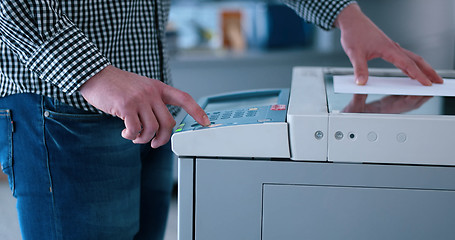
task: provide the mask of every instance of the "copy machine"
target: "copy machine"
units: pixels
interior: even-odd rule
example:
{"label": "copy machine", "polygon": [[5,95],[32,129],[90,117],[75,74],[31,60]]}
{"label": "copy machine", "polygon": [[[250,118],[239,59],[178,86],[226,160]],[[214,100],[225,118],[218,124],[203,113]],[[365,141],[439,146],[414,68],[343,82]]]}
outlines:
{"label": "copy machine", "polygon": [[[445,114],[439,107],[445,99],[441,97],[426,98],[422,97],[388,96],[370,95],[365,106],[358,102],[353,94],[340,94],[333,91],[333,77],[353,74],[353,69],[296,67],[293,72],[291,89],[272,89],[232,93],[204,98],[199,102],[213,123],[207,127],[200,126],[188,115],[172,136],[172,149],[179,157],[179,200],[178,232],[180,240],[221,240],[244,239],[251,240],[324,239],[455,239],[455,146],[453,141],[455,134],[455,116]],[[390,77],[403,75],[397,69],[370,69],[370,75]],[[455,78],[455,71],[440,71],[442,77]],[[375,108],[375,104],[383,104]]]}

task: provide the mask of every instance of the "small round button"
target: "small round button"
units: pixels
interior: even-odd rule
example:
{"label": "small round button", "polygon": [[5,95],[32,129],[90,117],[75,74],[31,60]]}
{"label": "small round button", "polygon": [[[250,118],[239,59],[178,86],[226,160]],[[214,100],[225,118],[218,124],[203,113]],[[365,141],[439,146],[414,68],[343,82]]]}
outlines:
{"label": "small round button", "polygon": [[371,142],[372,142],[376,141],[378,137],[376,133],[374,132],[369,132],[367,135],[367,139]]}
{"label": "small round button", "polygon": [[50,115],[49,111],[45,111],[44,114],[45,117],[49,117]]}
{"label": "small round button", "polygon": [[404,133],[398,133],[396,137],[397,141],[400,143],[404,143],[407,139],[407,135]]}
{"label": "small round button", "polygon": [[340,140],[344,137],[343,133],[341,131],[337,131],[334,136],[335,136],[335,139]]}
{"label": "small round button", "polygon": [[318,130],[319,131],[316,131],[314,135],[317,140],[321,140],[324,136],[323,132]]}

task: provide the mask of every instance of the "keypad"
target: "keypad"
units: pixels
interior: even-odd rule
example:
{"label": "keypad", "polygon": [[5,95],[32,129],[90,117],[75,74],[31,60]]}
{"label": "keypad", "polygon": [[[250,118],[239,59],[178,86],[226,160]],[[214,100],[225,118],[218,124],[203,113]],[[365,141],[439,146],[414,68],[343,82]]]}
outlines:
{"label": "keypad", "polygon": [[214,121],[218,120],[221,113],[219,112],[213,112],[213,113],[209,115],[210,114],[208,114],[210,121]]}
{"label": "keypad", "polygon": [[228,119],[232,117],[233,111],[225,111],[221,117],[221,119]]}
{"label": "keypad", "polygon": [[235,112],[233,118],[242,118],[243,117],[245,112],[243,111],[245,110],[239,110]]}
{"label": "keypad", "polygon": [[[251,123],[261,123],[273,120],[269,118],[262,119],[255,119],[259,117],[264,117],[264,112],[268,110],[268,107],[250,107],[252,108],[237,109],[221,111],[207,112],[206,113],[211,123],[209,127],[213,127],[233,125]],[[202,126],[195,121],[187,125],[195,130],[207,127]]]}
{"label": "keypad", "polygon": [[257,110],[253,110],[251,111],[251,110],[246,113],[246,117],[255,117],[257,113]]}
{"label": "keypad", "polygon": [[230,110],[219,112],[208,112],[207,114],[210,120],[211,121],[215,121],[221,119],[221,120],[225,120],[233,118],[236,119],[246,117],[254,117],[257,115],[258,109],[256,108],[252,108],[254,109],[244,109],[234,110]]}

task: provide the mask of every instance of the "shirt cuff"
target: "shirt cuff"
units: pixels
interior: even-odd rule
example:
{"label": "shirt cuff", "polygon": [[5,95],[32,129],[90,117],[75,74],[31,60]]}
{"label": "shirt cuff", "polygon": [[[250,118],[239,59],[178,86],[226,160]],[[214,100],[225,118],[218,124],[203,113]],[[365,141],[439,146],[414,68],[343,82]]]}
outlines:
{"label": "shirt cuff", "polygon": [[297,14],[307,21],[312,23],[325,30],[330,30],[334,28],[334,23],[338,15],[344,8],[353,3],[356,3],[356,1],[350,0],[283,0],[284,3],[296,11]]}
{"label": "shirt cuff", "polygon": [[340,0],[342,1],[328,1],[328,4],[331,4],[333,14],[329,14],[325,20],[323,22],[321,27],[325,30],[330,30],[334,28],[335,27],[334,23],[337,17],[341,12],[342,10],[351,4],[356,3],[356,1],[344,0]]}
{"label": "shirt cuff", "polygon": [[92,42],[87,37],[82,31],[73,24],[69,24],[41,45],[28,60],[26,64],[28,68],[38,75],[40,79],[50,82],[59,88],[65,93],[70,94],[74,93],[78,88],[93,76],[110,64],[108,60]]}

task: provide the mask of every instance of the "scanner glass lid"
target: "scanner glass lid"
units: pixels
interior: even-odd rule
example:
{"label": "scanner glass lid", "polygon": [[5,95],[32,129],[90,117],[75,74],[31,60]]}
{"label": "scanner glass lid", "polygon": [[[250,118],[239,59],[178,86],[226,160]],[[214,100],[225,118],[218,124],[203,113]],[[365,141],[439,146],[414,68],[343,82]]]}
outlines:
{"label": "scanner glass lid", "polygon": [[328,111],[331,113],[364,113],[387,114],[399,114],[422,115],[455,115],[455,97],[429,97],[415,96],[393,95],[381,95],[377,94],[363,95],[357,94],[335,93],[333,85],[333,74],[324,74],[328,107]]}

